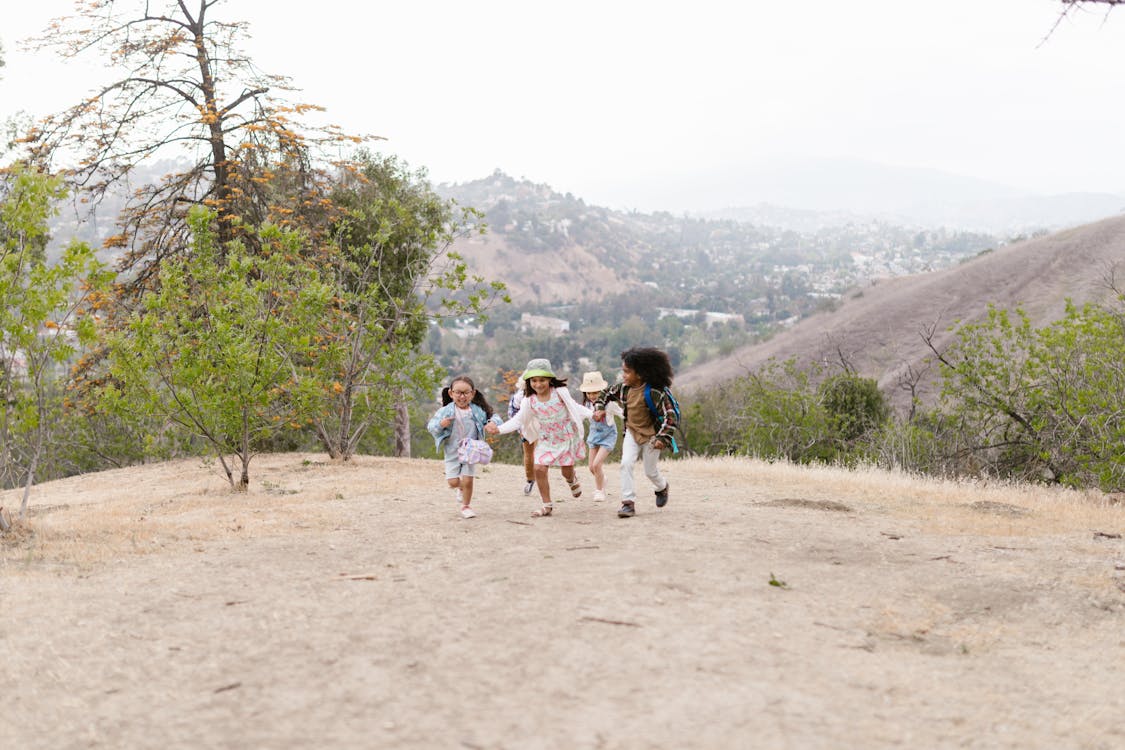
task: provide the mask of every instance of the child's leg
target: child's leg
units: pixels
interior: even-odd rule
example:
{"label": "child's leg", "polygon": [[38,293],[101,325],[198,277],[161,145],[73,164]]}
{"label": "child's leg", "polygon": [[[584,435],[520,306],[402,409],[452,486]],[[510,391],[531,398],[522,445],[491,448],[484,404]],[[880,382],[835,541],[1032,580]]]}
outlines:
{"label": "child's leg", "polygon": [[549,466],[536,464],[534,467],[534,476],[540,495],[542,503],[545,505],[551,504],[551,498],[548,473]]}
{"label": "child's leg", "polygon": [[536,476],[535,472],[534,457],[534,451],[535,443],[526,441],[521,439],[521,443],[523,452],[523,461],[525,473],[525,477],[528,482],[535,481]]}
{"label": "child's leg", "polygon": [[595,487],[597,491],[604,491],[605,483],[604,463],[609,453],[608,449],[603,446],[593,446],[590,456],[589,469],[595,481]]}
{"label": "child's leg", "polygon": [[536,464],[534,468],[536,481],[540,491],[542,505],[540,509],[532,513],[532,517],[541,517],[550,516],[553,511],[553,505],[551,501],[548,473],[549,466]]}
{"label": "child's leg", "polygon": [[634,465],[640,453],[640,448],[629,430],[625,430],[622,445],[621,472],[621,489],[623,502],[630,503],[635,502],[635,488],[633,474]]}
{"label": "child's leg", "polygon": [[576,476],[576,468],[573,464],[569,466],[560,466],[560,470],[564,478],[568,484],[573,497],[577,498],[581,496],[582,492],[580,483]]}
{"label": "child's leg", "polygon": [[652,483],[654,487],[657,491],[663,490],[667,485],[667,481],[662,475],[659,469],[658,462],[662,451],[652,447],[651,442],[644,445],[642,451],[644,471],[646,476]]}
{"label": "child's leg", "polygon": [[471,476],[462,476],[460,479],[460,485],[462,493],[462,507],[467,507],[470,505],[472,497],[474,485],[474,478]]}

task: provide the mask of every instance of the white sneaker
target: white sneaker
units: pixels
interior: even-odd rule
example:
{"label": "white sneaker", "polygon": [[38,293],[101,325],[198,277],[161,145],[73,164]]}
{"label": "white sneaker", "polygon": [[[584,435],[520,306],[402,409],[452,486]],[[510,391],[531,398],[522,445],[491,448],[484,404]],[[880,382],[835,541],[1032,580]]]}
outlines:
{"label": "white sneaker", "polygon": [[523,491],[524,495],[529,495],[535,487],[535,480],[526,481]]}
{"label": "white sneaker", "polygon": [[465,506],[461,508],[460,513],[462,518],[466,519],[470,519],[476,517],[476,513],[469,506]]}
{"label": "white sneaker", "polygon": [[604,492],[600,490],[596,490],[593,494],[593,500],[596,502],[604,501],[607,498]]}
{"label": "white sneaker", "polygon": [[461,488],[455,489],[453,494],[455,500],[459,505],[463,505],[463,494]]}

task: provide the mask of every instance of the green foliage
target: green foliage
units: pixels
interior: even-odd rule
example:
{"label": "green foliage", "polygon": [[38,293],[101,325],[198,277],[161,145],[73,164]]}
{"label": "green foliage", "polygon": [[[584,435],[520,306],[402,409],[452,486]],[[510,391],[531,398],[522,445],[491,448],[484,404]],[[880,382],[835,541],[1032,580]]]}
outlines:
{"label": "green foliage", "polygon": [[357,177],[343,181],[331,198],[343,213],[333,228],[334,246],[325,258],[325,279],[334,286],[331,312],[317,324],[318,355],[301,377],[317,384],[325,399],[315,419],[317,434],[330,455],[346,460],[353,454],[372,425],[391,422],[395,406],[414,392],[432,393],[444,373],[433,358],[419,352],[428,334],[430,320],[466,314],[477,315],[503,294],[503,286],[469,276],[464,260],[447,250],[454,239],[478,229],[478,214],[471,210],[460,210],[434,193],[422,172],[411,172],[397,158],[359,154]]}
{"label": "green foliage", "polygon": [[750,455],[768,459],[780,458],[798,463],[832,459],[833,449],[827,414],[813,385],[814,373],[800,370],[792,360],[782,363],[772,361],[759,370],[715,386],[686,404],[685,442],[697,450],[718,453]]}
{"label": "green foliage", "polygon": [[1095,486],[1115,492],[1125,487],[1125,368],[1125,312],[1120,298],[1114,307],[1090,305],[1080,308],[1068,303],[1063,319],[1035,330],[1021,310],[1013,314],[993,308],[984,321],[959,327],[955,344],[941,356],[944,380],[943,397],[947,409],[957,417],[974,457],[987,472],[1022,479],[1047,480],[1077,486]]}
{"label": "green foliage", "polygon": [[[204,441],[218,457],[233,488],[247,488],[250,458],[282,431],[302,429],[322,402],[318,379],[305,376],[317,370],[316,360],[321,351],[314,332],[333,302],[332,286],[324,282],[314,265],[299,262],[302,239],[298,234],[267,226],[257,233],[262,250],[250,256],[237,241],[220,251],[214,234],[214,213],[197,207],[188,218],[194,237],[192,253],[161,265],[159,289],[147,295],[122,328],[109,338],[111,379],[103,392],[103,406],[113,411],[139,410]],[[226,456],[233,455],[241,462],[241,473],[236,479]],[[158,441],[159,434],[149,434],[148,441]]]}
{"label": "green foliage", "polygon": [[80,350],[91,345],[96,338],[96,322],[90,311],[112,280],[91,249],[81,242],[68,245],[57,264],[47,265],[43,251],[47,236],[47,221],[65,192],[59,180],[18,165],[4,176],[0,189],[0,335],[0,485],[24,484],[25,492],[21,513],[26,509],[27,489],[37,480],[41,466],[51,466],[64,441],[56,438],[60,428],[67,366]]}
{"label": "green foliage", "polygon": [[872,434],[885,424],[890,415],[890,407],[874,380],[846,372],[829,377],[818,387],[820,399],[827,413],[831,434],[847,448],[855,446],[859,441]]}

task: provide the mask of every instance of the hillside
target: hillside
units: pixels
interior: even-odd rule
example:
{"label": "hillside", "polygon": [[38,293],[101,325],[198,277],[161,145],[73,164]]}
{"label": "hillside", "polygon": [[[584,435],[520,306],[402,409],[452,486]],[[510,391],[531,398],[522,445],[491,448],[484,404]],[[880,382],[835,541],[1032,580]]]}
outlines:
{"label": "hillside", "polygon": [[615,211],[554,190],[549,186],[516,179],[498,170],[488,177],[462,184],[436,186],[438,193],[485,213],[488,234],[461,240],[454,246],[475,273],[506,282],[517,305],[527,308],[597,300],[612,292],[629,294],[644,287],[659,290],[663,307],[698,309],[741,316],[748,322],[768,326],[790,317],[805,315],[859,279],[945,266],[1002,242],[993,235],[944,229],[926,230],[837,215],[835,224],[810,223],[801,231],[733,218],[706,218],[660,212],[650,213]]}
{"label": "hillside", "polygon": [[[1022,307],[1038,327],[1060,318],[1068,298],[1079,304],[1105,298],[1109,293],[1105,279],[1125,261],[1125,216],[1113,218],[1006,246],[945,270],[882,281],[848,295],[837,310],[810,317],[766,342],[738,349],[732,355],[680,372],[676,383],[686,391],[741,375],[773,358],[838,364],[841,352],[863,376],[876,378],[884,391],[901,399],[906,394],[895,386],[906,367],[924,370],[928,352],[920,333],[936,326],[939,346],[950,342],[948,327],[957,321],[976,321],[986,314],[989,302],[1008,309]],[[932,378],[922,397],[936,395]]]}

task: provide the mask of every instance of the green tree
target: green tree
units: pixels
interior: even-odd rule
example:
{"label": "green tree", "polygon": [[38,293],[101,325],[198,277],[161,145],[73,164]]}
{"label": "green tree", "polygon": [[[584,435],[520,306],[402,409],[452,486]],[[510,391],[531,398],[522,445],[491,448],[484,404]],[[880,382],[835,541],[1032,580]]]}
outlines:
{"label": "green tree", "polygon": [[[356,143],[363,139],[343,134],[337,128],[302,125],[303,116],[317,107],[289,102],[283,97],[293,89],[286,77],[263,74],[238,46],[248,33],[246,23],[219,19],[217,0],[79,0],[72,15],[58,20],[38,42],[40,49],[53,49],[66,59],[82,60],[97,55],[96,66],[107,71],[111,79],[83,101],[40,122],[26,137],[29,159],[47,167],[56,161],[83,198],[95,203],[111,190],[123,189],[135,168],[159,156],[186,159],[186,167],[155,184],[140,186],[120,216],[122,231],[106,243],[123,249],[121,269],[130,271],[128,290],[142,289],[153,278],[163,259],[192,247],[186,217],[189,206],[205,205],[216,211],[218,243],[221,250],[245,228],[271,224],[308,230],[322,225],[330,204],[324,200],[328,173],[314,168],[316,149]],[[252,232],[241,237],[250,250],[256,239]]]}
{"label": "green tree", "polygon": [[24,492],[19,511],[21,518],[26,512],[30,490],[57,444],[67,367],[81,347],[91,345],[97,334],[93,311],[102,299],[111,278],[85,243],[71,243],[56,264],[47,265],[44,255],[48,220],[65,193],[61,181],[17,164],[0,182],[0,331],[0,485],[23,484]]}
{"label": "green tree", "polygon": [[109,337],[110,378],[103,390],[103,405],[114,411],[141,410],[210,445],[233,489],[247,489],[251,458],[282,431],[302,429],[312,420],[321,402],[317,379],[308,377],[323,350],[315,335],[319,321],[327,315],[333,300],[332,286],[324,282],[313,264],[301,261],[303,238],[297,233],[268,226],[255,233],[260,249],[252,255],[236,240],[219,250],[215,212],[197,207],[187,217],[193,234],[192,252],[167,261],[161,268],[158,291],[145,296],[137,310]]}
{"label": "green tree", "polygon": [[[436,196],[422,172],[412,172],[396,157],[360,154],[355,175],[345,175],[331,197],[342,213],[333,228],[334,249],[325,255],[325,276],[334,286],[334,307],[317,328],[324,353],[306,372],[327,399],[314,422],[318,436],[331,457],[348,460],[372,425],[397,419],[404,434],[410,425],[401,411],[414,392],[431,392],[444,373],[432,357],[420,353],[432,319],[480,313],[503,294],[503,284],[487,284],[479,277],[469,277],[463,258],[448,250],[454,239],[479,230],[479,214],[471,209],[459,210],[453,203]],[[399,445],[409,446],[408,434],[398,435]]]}

